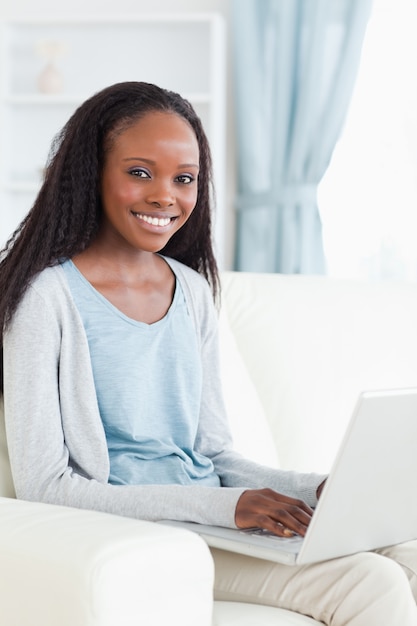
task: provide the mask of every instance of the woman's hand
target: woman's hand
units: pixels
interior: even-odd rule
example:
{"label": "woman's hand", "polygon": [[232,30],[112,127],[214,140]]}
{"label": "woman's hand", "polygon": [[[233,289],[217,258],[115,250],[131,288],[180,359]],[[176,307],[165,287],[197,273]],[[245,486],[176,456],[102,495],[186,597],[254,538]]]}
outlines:
{"label": "woman's hand", "polygon": [[284,495],[267,488],[258,490],[247,490],[240,497],[236,506],[235,517],[235,522],[238,528],[261,528],[283,537],[288,537],[297,534],[304,536],[314,511],[304,502]]}

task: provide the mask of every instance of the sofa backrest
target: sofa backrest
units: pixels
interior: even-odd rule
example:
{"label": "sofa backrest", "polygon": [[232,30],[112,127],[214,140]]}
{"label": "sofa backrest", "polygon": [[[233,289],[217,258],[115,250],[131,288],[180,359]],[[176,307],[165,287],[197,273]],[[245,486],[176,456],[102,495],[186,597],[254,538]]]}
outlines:
{"label": "sofa backrest", "polygon": [[225,307],[220,311],[219,324],[220,367],[224,399],[234,442],[234,449],[254,461],[274,467],[279,467],[279,459],[269,423],[257,391],[248,371],[248,369],[240,352],[230,325]]}
{"label": "sofa backrest", "polygon": [[384,282],[374,283],[336,279],[327,277],[225,272],[222,276],[223,305],[227,312],[231,330],[263,407],[277,450],[281,467],[303,471],[328,471],[330,467],[359,393],[366,390],[408,387],[417,387],[417,285],[413,283]]}

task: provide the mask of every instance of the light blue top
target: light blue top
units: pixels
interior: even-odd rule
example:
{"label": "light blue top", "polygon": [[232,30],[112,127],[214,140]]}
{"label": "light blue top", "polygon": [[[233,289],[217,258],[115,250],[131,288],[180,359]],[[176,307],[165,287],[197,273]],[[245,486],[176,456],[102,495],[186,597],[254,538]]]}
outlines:
{"label": "light blue top", "polygon": [[120,485],[147,484],[200,484],[208,486],[220,486],[219,478],[214,472],[211,460],[195,451],[194,446],[198,426],[201,398],[202,374],[196,335],[178,279],[173,301],[165,317],[153,324],[138,322],[126,316],[95,289],[70,260],[62,264],[71,292],[82,319],[88,340],[98,404],[106,435],[110,461],[109,483]]}

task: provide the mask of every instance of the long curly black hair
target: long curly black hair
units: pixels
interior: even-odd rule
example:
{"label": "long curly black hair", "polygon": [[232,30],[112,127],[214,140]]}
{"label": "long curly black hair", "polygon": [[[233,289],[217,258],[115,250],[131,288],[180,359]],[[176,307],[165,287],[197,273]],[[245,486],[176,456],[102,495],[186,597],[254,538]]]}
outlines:
{"label": "long curly black hair", "polygon": [[[0,255],[0,327],[5,330],[30,282],[37,273],[85,250],[97,234],[100,224],[102,210],[99,190],[106,151],[111,147],[112,140],[146,114],[153,111],[172,112],[186,120],[194,130],[198,142],[200,155],[197,203],[189,219],[160,252],[178,260],[199,272],[207,279],[215,297],[219,288],[219,276],[212,243],[212,207],[213,195],[211,155],[209,144],[200,119],[189,102],[176,93],[148,83],[134,81],[115,84],[95,94],[79,107],[53,141],[42,186],[32,208],[6,244]],[[1,342],[0,367],[0,390],[3,385],[3,347]]]}

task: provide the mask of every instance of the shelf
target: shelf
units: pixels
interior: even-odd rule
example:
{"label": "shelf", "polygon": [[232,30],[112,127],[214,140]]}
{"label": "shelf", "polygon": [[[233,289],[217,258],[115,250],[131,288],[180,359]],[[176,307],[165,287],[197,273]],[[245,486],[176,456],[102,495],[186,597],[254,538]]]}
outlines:
{"label": "shelf", "polygon": [[[29,93],[25,94],[6,95],[4,98],[4,103],[11,105],[37,105],[41,106],[58,105],[78,105],[85,101],[91,94],[50,94]],[[194,104],[210,104],[212,97],[209,93],[183,93],[182,96]]]}
{"label": "shelf", "polygon": [[42,106],[57,105],[77,105],[87,98],[83,95],[55,94],[48,95],[33,93],[27,93],[29,94],[9,95],[4,96],[4,102],[9,105],[37,105]]}

